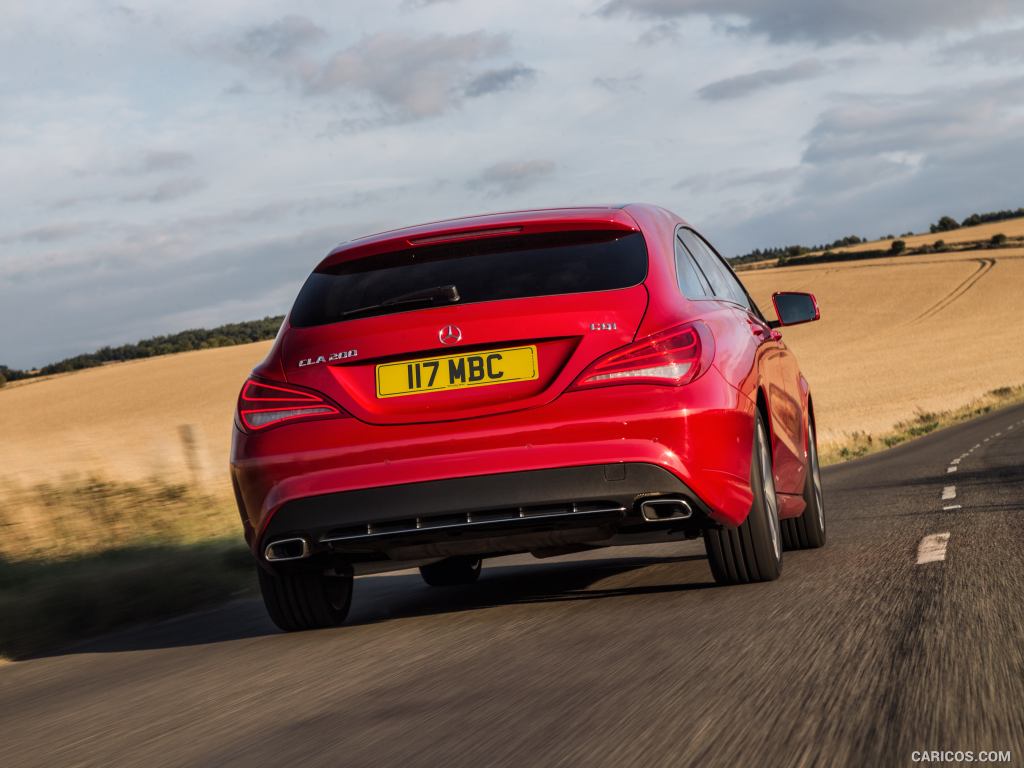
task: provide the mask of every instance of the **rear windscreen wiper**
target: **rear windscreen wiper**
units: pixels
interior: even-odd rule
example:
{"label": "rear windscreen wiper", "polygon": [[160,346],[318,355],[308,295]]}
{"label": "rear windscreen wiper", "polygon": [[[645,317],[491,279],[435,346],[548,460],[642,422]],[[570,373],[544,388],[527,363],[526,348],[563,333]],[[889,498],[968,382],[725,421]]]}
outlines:
{"label": "rear windscreen wiper", "polygon": [[380,306],[390,306],[405,303],[410,301],[431,300],[435,300],[442,299],[449,303],[455,303],[461,300],[456,285],[442,285],[408,292],[385,300],[380,303]]}
{"label": "rear windscreen wiper", "polygon": [[389,298],[377,304],[354,308],[341,313],[341,317],[348,317],[406,304],[431,303],[438,301],[443,301],[447,303],[457,303],[461,298],[455,285],[443,285],[412,291]]}

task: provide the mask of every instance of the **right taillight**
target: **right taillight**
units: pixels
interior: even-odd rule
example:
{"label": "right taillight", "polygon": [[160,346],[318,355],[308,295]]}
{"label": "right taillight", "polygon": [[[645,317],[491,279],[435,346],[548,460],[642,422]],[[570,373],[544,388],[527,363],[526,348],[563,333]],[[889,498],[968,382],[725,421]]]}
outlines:
{"label": "right taillight", "polygon": [[296,387],[270,383],[250,378],[243,387],[239,397],[237,411],[240,423],[246,430],[257,431],[288,422],[344,416],[348,414],[322,396],[314,392]]}
{"label": "right taillight", "polygon": [[644,338],[601,357],[585,369],[570,388],[581,389],[622,384],[639,383],[679,386],[692,382],[706,371],[714,358],[714,340],[710,330],[703,322],[696,321],[671,328]]}

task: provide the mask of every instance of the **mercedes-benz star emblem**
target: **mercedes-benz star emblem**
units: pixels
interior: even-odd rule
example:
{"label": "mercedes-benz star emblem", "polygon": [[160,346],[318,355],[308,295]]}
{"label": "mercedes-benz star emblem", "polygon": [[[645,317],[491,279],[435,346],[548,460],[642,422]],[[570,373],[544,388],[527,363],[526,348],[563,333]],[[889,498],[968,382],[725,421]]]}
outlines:
{"label": "mercedes-benz star emblem", "polygon": [[447,325],[439,330],[439,339],[441,343],[448,345],[457,343],[462,340],[462,332],[456,325]]}

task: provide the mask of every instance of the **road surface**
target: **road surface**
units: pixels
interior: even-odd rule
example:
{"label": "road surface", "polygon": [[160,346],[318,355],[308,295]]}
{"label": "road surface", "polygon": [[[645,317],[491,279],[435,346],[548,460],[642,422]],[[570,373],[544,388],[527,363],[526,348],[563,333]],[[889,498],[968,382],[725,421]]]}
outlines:
{"label": "road surface", "polygon": [[258,602],[247,598],[210,611],[118,634],[58,654],[0,667],[0,765],[5,766],[428,766],[627,766],[909,765],[918,750],[1009,750],[1014,764],[1024,757],[1024,411],[1017,406],[932,435],[894,450],[825,471],[830,540],[825,550],[787,553],[781,580],[767,584],[724,588],[713,586],[700,544],[609,550],[547,562],[520,557],[487,563],[480,583],[470,588],[430,589],[411,573],[358,579],[353,616],[344,628],[288,636],[274,631]]}

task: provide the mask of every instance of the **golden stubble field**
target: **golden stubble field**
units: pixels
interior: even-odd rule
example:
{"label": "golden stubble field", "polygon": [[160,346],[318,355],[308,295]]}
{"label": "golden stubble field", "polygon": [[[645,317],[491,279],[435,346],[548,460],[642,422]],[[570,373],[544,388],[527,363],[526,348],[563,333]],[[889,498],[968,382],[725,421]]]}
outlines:
{"label": "golden stubble field", "polygon": [[[817,294],[823,315],[821,322],[784,330],[784,340],[797,352],[815,397],[821,442],[837,441],[853,431],[882,432],[919,409],[942,410],[957,407],[994,388],[1024,383],[1024,355],[1019,347],[1024,336],[1024,248],[941,254],[763,270],[740,275],[768,314],[774,290],[806,290]],[[150,477],[195,483],[222,497],[230,493],[225,472],[233,407],[239,386],[250,368],[267,352],[269,342],[112,365],[0,389],[0,420],[5,438],[0,445],[0,484],[22,486],[94,474],[116,480],[143,480]]]}
{"label": "golden stubble field", "polygon": [[249,370],[268,352],[270,341],[231,347],[198,351],[109,365],[51,377],[45,380],[16,382],[0,391],[0,419],[7,437],[0,449],[0,480],[13,480],[23,485],[75,475],[95,474],[117,480],[141,480],[155,477],[216,485],[224,483],[234,406],[239,389]]}
{"label": "golden stubble field", "polygon": [[785,342],[796,352],[815,399],[820,441],[827,443],[854,431],[883,432],[918,409],[933,411],[956,408],[997,387],[1024,383],[1024,356],[1019,345],[1024,329],[1021,299],[1024,294],[1024,249],[1012,249],[924,255],[764,270],[740,274],[753,296],[766,312],[771,313],[770,293],[779,290],[811,291],[818,298],[823,320],[782,330]]}

